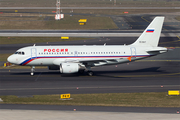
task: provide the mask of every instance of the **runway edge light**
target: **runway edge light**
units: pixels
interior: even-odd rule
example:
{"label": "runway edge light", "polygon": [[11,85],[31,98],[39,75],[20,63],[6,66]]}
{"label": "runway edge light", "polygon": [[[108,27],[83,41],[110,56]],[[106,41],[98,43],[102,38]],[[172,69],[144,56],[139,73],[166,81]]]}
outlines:
{"label": "runway edge light", "polygon": [[179,95],[179,90],[169,90],[168,93],[168,95]]}

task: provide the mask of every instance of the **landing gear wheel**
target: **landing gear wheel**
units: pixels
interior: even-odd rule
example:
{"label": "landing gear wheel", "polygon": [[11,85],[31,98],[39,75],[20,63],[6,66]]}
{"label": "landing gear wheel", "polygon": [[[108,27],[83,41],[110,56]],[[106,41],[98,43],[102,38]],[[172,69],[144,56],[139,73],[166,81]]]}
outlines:
{"label": "landing gear wheel", "polygon": [[93,72],[92,71],[88,71],[88,75],[91,76],[93,76]]}
{"label": "landing gear wheel", "polygon": [[35,72],[34,68],[36,67],[32,66],[31,68],[31,72],[30,75],[33,76],[34,74],[34,70]]}
{"label": "landing gear wheel", "polygon": [[34,74],[32,71],[30,75],[33,76]]}

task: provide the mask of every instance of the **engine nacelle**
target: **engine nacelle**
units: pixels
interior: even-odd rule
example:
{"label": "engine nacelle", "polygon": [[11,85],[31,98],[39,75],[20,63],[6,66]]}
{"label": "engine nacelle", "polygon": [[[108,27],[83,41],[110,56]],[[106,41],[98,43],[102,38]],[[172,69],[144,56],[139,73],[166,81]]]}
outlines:
{"label": "engine nacelle", "polygon": [[79,71],[80,67],[78,63],[64,63],[60,64],[60,72],[63,73],[75,73]]}
{"label": "engine nacelle", "polygon": [[56,65],[52,66],[48,66],[48,69],[51,70],[59,70],[59,66],[54,66]]}

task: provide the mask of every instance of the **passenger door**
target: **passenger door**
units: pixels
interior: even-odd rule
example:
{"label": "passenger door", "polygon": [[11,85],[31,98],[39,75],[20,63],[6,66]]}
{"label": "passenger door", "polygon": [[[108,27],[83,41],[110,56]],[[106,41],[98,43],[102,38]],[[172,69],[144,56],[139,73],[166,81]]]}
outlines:
{"label": "passenger door", "polygon": [[131,57],[136,58],[136,48],[134,47],[129,48],[131,49]]}
{"label": "passenger door", "polygon": [[36,59],[37,57],[37,52],[36,48],[31,48],[31,59]]}

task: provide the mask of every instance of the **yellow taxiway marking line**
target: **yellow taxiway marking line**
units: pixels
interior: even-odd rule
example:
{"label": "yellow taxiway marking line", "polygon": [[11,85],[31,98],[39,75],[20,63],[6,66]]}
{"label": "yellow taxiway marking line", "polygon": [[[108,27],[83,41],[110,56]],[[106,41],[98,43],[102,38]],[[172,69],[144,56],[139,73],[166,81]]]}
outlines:
{"label": "yellow taxiway marking line", "polygon": [[142,15],[141,17],[142,19],[149,23],[151,23],[147,20],[146,20]]}
{"label": "yellow taxiway marking line", "polygon": [[[151,22],[147,20],[146,20],[142,15],[141,17],[142,19],[149,23]],[[168,30],[164,28],[163,28],[161,29]]]}
{"label": "yellow taxiway marking line", "polygon": [[179,39],[180,41],[180,37],[178,36],[177,36]]}
{"label": "yellow taxiway marking line", "polygon": [[163,42],[158,44],[163,44],[175,42],[179,42],[180,40],[180,39],[178,40],[167,42]]}
{"label": "yellow taxiway marking line", "polygon": [[180,47],[164,47],[167,48],[180,48]]}

